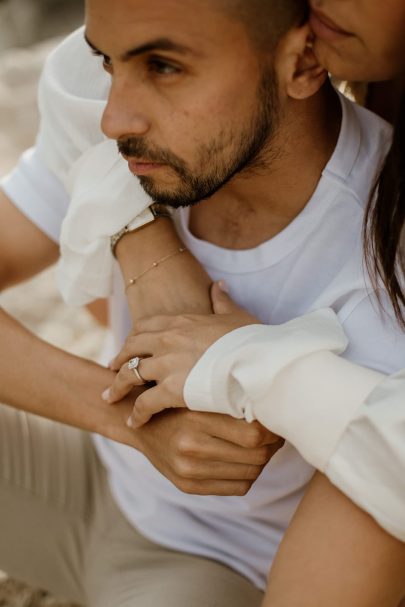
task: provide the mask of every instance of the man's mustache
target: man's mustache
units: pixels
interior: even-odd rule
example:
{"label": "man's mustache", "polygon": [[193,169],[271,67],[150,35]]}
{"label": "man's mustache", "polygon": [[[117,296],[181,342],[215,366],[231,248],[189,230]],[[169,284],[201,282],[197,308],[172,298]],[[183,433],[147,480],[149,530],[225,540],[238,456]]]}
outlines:
{"label": "man's mustache", "polygon": [[119,140],[117,142],[118,149],[120,154],[126,157],[130,157],[146,159],[155,162],[163,162],[162,155],[150,150],[142,139],[130,138]]}
{"label": "man's mustache", "polygon": [[120,154],[128,158],[139,158],[144,161],[148,161],[152,163],[156,163],[169,165],[179,176],[183,177],[188,174],[187,166],[185,162],[174,154],[169,150],[154,150],[149,147],[143,139],[131,137],[133,138],[128,138],[117,140],[118,149]]}

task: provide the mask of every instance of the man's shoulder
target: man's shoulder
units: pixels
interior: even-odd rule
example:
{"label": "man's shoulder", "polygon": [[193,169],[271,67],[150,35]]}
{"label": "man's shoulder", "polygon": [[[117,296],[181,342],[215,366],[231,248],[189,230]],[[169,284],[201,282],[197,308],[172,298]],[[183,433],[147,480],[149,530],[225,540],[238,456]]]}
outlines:
{"label": "man's shoulder", "polygon": [[347,100],[347,104],[349,104],[351,108],[359,127],[361,140],[359,156],[364,163],[381,165],[384,161],[388,152],[392,142],[393,130],[392,125],[373,112],[351,101]]}
{"label": "man's shoulder", "polygon": [[331,169],[344,185],[347,191],[351,191],[361,207],[365,208],[389,150],[392,139],[392,126],[372,112],[341,96],[343,119],[341,136],[339,141],[334,165]]}

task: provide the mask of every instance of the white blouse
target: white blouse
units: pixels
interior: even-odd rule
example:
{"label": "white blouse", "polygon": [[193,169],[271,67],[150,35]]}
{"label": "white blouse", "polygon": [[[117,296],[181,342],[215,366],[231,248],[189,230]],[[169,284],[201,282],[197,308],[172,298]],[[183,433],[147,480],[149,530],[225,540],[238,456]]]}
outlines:
{"label": "white blouse", "polygon": [[242,328],[228,334],[211,346],[191,372],[185,385],[184,394],[188,406],[195,410],[226,413],[250,421],[256,420],[294,445],[304,458],[328,477],[332,483],[375,519],[385,530],[405,542],[405,370],[389,378],[379,373],[362,367],[341,358],[334,353],[344,349],[346,344],[337,319],[331,311],[322,310],[277,327],[257,325]]}

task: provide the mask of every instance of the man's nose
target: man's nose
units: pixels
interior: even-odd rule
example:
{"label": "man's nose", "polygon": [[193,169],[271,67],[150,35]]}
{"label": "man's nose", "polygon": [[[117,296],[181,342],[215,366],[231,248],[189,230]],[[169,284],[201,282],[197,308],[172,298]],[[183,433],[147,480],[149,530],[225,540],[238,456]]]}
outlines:
{"label": "man's nose", "polygon": [[113,80],[108,100],[102,119],[101,126],[103,132],[108,138],[116,140],[129,135],[138,136],[146,135],[150,127],[150,123],[137,106],[138,95],[135,95],[131,88],[123,83],[114,83]]}

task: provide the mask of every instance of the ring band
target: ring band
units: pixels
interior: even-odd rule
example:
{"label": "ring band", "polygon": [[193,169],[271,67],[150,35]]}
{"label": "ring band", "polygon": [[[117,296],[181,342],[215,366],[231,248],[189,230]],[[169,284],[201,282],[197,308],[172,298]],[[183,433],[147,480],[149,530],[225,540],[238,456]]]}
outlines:
{"label": "ring band", "polygon": [[137,380],[143,384],[147,383],[146,382],[142,377],[139,372],[138,368],[142,358],[138,357],[131,358],[127,365],[128,369],[133,371]]}

